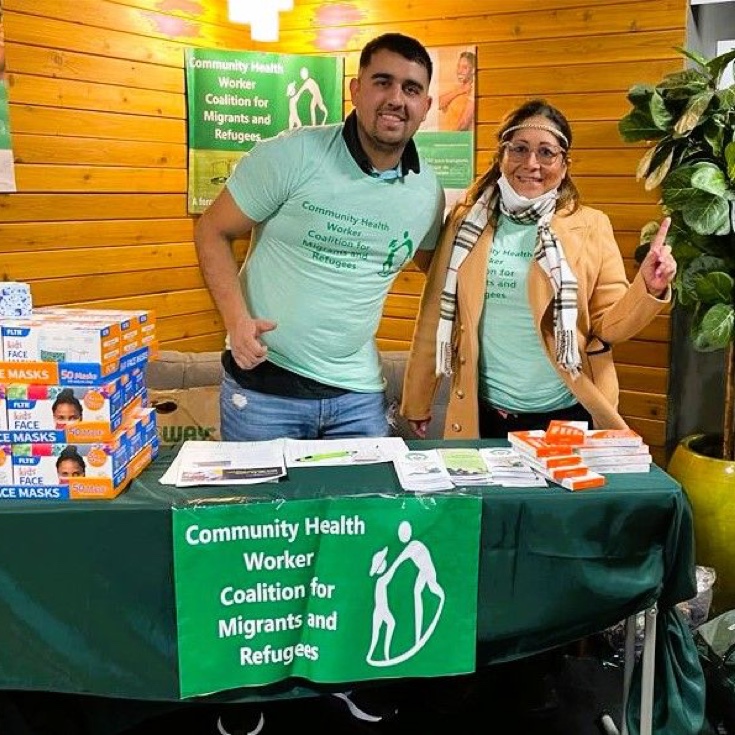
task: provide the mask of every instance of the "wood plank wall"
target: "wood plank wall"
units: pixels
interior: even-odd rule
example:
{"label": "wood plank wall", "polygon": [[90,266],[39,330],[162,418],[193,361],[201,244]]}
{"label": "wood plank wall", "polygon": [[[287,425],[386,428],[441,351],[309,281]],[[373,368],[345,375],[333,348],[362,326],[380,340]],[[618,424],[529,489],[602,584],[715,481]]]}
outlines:
{"label": "wood plank wall", "polygon": [[[228,24],[224,0],[3,0],[10,110],[18,193],[0,196],[0,279],[31,282],[35,304],[156,309],[163,348],[202,351],[222,348],[222,325],[199,275],[192,239],[193,218],[186,214],[186,134],[183,51],[188,46],[345,55],[348,75],[355,71],[357,52],[371,36],[395,30],[417,37],[428,46],[475,44],[478,49],[476,171],[484,171],[493,157],[496,126],[505,112],[530,96],[544,96],[567,113],[575,134],[572,170],[585,201],[610,214],[631,277],[635,269],[633,257],[640,225],[659,216],[655,194],[646,194],[633,177],[640,150],[620,142],[616,122],[628,109],[625,93],[633,82],[657,81],[662,74],[684,67],[673,47],[685,45],[686,0],[426,0],[397,3],[392,0],[295,0],[294,11],[281,14],[281,40],[273,44],[252,43],[247,27]],[[643,434],[663,463],[669,363],[669,317],[661,316],[636,339],[614,350],[622,387],[621,408],[629,423]],[[387,303],[378,336],[383,349],[407,349],[423,280],[417,271],[401,274]]]}

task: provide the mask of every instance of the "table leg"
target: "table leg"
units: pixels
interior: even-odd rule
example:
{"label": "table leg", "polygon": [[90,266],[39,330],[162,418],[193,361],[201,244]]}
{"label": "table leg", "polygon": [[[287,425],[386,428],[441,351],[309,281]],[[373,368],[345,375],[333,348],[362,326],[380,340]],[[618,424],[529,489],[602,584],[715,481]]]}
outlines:
{"label": "table leg", "polygon": [[641,712],[640,735],[651,735],[652,729],[655,667],[656,621],[658,608],[654,605],[645,612],[644,642],[642,666],[641,695]]}

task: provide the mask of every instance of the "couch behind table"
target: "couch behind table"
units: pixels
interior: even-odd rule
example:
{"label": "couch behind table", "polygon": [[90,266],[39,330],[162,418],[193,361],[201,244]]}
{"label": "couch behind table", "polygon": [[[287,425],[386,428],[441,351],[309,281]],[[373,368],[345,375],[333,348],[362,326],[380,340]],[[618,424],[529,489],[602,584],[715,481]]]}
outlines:
{"label": "couch behind table", "polygon": [[[186,416],[174,419],[182,424],[195,420],[202,427],[216,427],[217,432],[213,438],[218,438],[219,420],[219,388],[222,372],[219,352],[195,352],[161,351],[158,358],[148,365],[146,379],[152,405],[156,405],[159,413],[159,423],[174,422],[173,414],[166,414],[166,408],[172,409],[174,405]],[[397,411],[400,402],[404,373],[408,351],[383,351],[381,356],[386,384],[386,394],[391,413],[395,418],[395,433],[405,439],[415,438],[405,420],[398,416]],[[437,393],[432,412],[433,418],[427,436],[430,440],[441,438],[448,396],[448,384],[445,380]]]}

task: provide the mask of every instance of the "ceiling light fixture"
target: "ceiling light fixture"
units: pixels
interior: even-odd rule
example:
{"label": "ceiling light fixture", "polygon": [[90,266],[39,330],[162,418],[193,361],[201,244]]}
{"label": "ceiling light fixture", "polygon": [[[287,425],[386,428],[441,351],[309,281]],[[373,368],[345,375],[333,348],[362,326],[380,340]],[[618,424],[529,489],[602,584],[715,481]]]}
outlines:
{"label": "ceiling light fixture", "polygon": [[228,17],[231,22],[236,23],[249,24],[251,28],[251,39],[260,42],[273,42],[279,40],[279,12],[293,10],[293,0],[228,0]]}

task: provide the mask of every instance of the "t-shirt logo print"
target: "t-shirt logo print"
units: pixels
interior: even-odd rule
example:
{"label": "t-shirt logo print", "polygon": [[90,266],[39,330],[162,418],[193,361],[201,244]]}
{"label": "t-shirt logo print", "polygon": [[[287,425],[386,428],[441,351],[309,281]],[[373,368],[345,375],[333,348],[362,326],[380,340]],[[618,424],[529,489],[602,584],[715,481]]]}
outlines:
{"label": "t-shirt logo print", "polygon": [[[401,521],[398,530],[398,536],[404,547],[389,566],[387,562],[388,546],[373,554],[370,576],[378,576],[375,585],[371,643],[366,658],[367,663],[376,667],[394,666],[411,658],[419,652],[432,636],[441,616],[445,600],[445,593],[437,578],[437,572],[429,549],[423,542],[411,539],[413,526],[407,521]],[[413,643],[405,650],[395,652],[391,650],[397,621],[389,605],[389,586],[399,568],[405,562],[412,562],[416,568],[413,589],[399,592],[413,597],[414,611],[414,630]],[[433,616],[429,623],[424,628],[424,600],[422,596],[427,588],[437,601]],[[382,656],[375,656],[382,635]]]}
{"label": "t-shirt logo print", "polygon": [[414,249],[413,241],[410,239],[408,231],[404,231],[402,239],[395,239],[391,240],[388,246],[388,253],[380,271],[379,275],[386,277],[390,276],[400,271],[407,262],[412,258]]}

